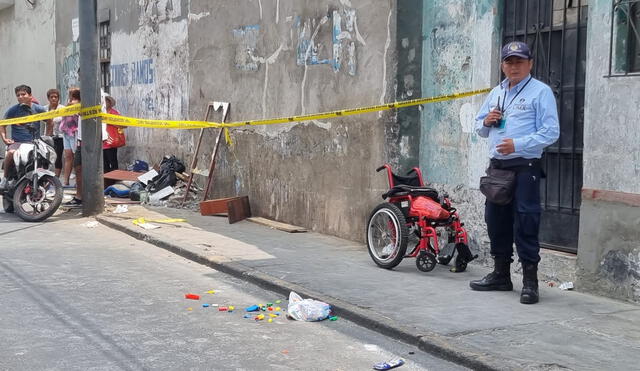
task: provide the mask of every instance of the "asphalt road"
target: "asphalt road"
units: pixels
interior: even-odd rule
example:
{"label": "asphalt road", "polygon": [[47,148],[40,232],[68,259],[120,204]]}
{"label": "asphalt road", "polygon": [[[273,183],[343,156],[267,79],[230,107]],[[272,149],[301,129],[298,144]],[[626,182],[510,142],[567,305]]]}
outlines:
{"label": "asphalt road", "polygon": [[[250,305],[282,300],[281,307],[286,308],[287,299],[99,225],[90,228],[86,223],[90,221],[67,213],[51,218],[47,223],[27,224],[9,214],[0,213],[0,370],[371,370],[374,363],[402,357],[407,363],[398,370],[458,370],[463,368],[430,356],[413,347],[392,340],[344,320],[311,323],[288,320],[281,315],[270,322],[244,318],[244,308]],[[236,310],[230,313],[202,307],[203,303],[235,306]],[[186,292],[202,295],[199,301],[184,299]]]}

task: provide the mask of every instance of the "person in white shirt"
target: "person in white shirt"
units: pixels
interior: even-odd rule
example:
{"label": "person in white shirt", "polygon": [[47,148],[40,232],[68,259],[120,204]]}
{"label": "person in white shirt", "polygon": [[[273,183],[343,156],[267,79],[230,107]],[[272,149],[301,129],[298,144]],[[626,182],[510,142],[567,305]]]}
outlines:
{"label": "person in white shirt", "polygon": [[[64,147],[63,142],[63,134],[59,127],[63,117],[57,117],[53,119],[53,133],[52,137],[54,142],[54,146],[56,154],[55,169],[55,176],[60,177],[63,165],[63,151]],[[50,89],[46,92],[49,103],[44,106],[49,112],[58,109],[63,108],[66,106],[59,103],[60,93],[58,89]]]}

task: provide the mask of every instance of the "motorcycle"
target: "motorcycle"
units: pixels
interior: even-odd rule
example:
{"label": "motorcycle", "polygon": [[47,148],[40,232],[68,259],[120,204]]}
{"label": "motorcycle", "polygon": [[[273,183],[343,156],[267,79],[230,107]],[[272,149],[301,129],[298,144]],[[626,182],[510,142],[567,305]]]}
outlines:
{"label": "motorcycle", "polygon": [[14,165],[7,174],[5,169],[7,180],[5,188],[0,190],[2,197],[4,210],[8,213],[15,213],[23,220],[29,222],[40,222],[54,214],[61,204],[63,197],[63,188],[61,182],[49,168],[57,160],[52,137],[34,138],[38,128],[32,124],[25,124],[33,139],[31,143],[22,143],[13,155]]}

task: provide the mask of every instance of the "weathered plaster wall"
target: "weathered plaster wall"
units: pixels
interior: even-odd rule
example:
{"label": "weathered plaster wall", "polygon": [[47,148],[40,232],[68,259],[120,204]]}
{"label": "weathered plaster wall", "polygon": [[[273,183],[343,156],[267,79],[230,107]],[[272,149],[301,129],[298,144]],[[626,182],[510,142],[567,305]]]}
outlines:
{"label": "weathered plaster wall", "polygon": [[[396,96],[398,100],[416,99],[422,96],[422,66],[423,34],[422,29],[423,15],[423,0],[404,0],[399,2],[397,20],[397,31],[396,36],[397,58]],[[414,167],[419,166],[420,143],[421,137],[422,106],[403,108],[397,112],[397,119],[398,125],[390,127],[386,136],[391,140],[391,145],[388,146],[387,157],[397,159],[398,163],[393,164],[398,171],[403,173]]]}
{"label": "weathered plaster wall", "polygon": [[[640,77],[603,78],[608,69],[611,2],[605,0],[589,1],[589,19],[587,45],[587,82],[585,95],[584,160],[584,178],[583,183],[585,188],[640,194],[640,132],[638,128],[638,108],[640,104]],[[580,288],[592,290],[606,295],[640,301],[640,207],[595,200],[583,200],[580,217],[580,230],[578,256],[578,274]]]}
{"label": "weathered plaster wall", "polygon": [[0,105],[2,113],[11,105],[16,104],[14,89],[18,84],[25,84],[31,86],[33,94],[42,104],[46,104],[46,90],[55,87],[54,41],[55,35],[54,2],[50,1],[38,2],[35,8],[31,8],[23,1],[16,1],[14,5],[0,11],[0,72]]}
{"label": "weathered plaster wall", "polygon": [[[115,4],[114,12],[116,16],[112,23],[111,90],[111,94],[117,101],[117,109],[126,116],[156,119],[186,119],[190,117],[188,95],[189,80],[188,19],[189,0],[153,0],[134,3],[117,0]],[[183,159],[189,152],[189,137],[178,130],[135,128],[126,128],[127,144],[119,153],[121,161],[128,163],[135,159],[145,160],[151,164],[159,163],[164,155],[174,154]]]}
{"label": "weathered plaster wall", "polygon": [[[231,3],[192,0],[189,15],[189,44],[191,80],[190,91],[191,117],[202,117],[207,102],[215,100],[231,102],[230,120],[252,119],[317,112],[379,103],[395,99],[396,1],[363,0],[298,1],[288,0],[248,0]],[[253,213],[355,240],[363,240],[365,219],[386,187],[385,177],[375,173],[375,168],[390,159],[385,155],[385,134],[395,123],[395,114],[387,113],[291,124],[236,129],[232,131],[234,146],[221,152],[215,181],[213,197],[249,194]],[[200,165],[206,167],[216,132],[212,129],[206,136]]]}
{"label": "weathered plaster wall", "polygon": [[640,100],[640,77],[604,78],[608,70],[611,2],[606,0],[589,1],[589,17],[587,45],[587,82],[585,96],[584,160],[584,177],[583,184],[585,188],[601,189],[640,194],[640,131],[638,127]]}
{"label": "weathered plaster wall", "polygon": [[57,8],[55,14],[55,26],[56,30],[55,47],[55,60],[56,86],[61,92],[61,103],[68,101],[68,89],[71,87],[79,87],[79,69],[80,57],[79,42],[78,38],[79,34],[78,11],[78,0],[67,1],[66,6]]}
{"label": "weathered plaster wall", "polygon": [[[468,0],[455,2],[440,0],[424,0],[423,40],[423,60],[422,83],[423,97],[492,87],[499,79],[498,72],[500,36],[499,0],[472,1]],[[478,182],[488,163],[488,144],[473,132],[474,118],[485,96],[481,95],[470,98],[426,105],[423,110],[420,152],[420,166],[427,180],[448,192],[461,214],[470,237],[472,247],[478,249],[482,258],[488,253],[488,243],[483,216],[484,212],[484,198],[478,190]]]}
{"label": "weathered plaster wall", "polygon": [[[143,0],[136,2],[120,0],[99,1],[98,12],[102,17],[109,16],[111,31],[111,94],[117,101],[116,108],[124,115],[143,118],[172,119],[184,119],[189,117],[188,106],[188,92],[189,80],[188,65],[187,28],[188,0]],[[151,164],[159,163],[165,154],[174,154],[184,158],[189,152],[189,143],[182,141],[189,138],[178,131],[130,127],[126,129],[127,146],[120,149],[119,156],[122,168],[135,159],[145,160]],[[79,46],[74,37],[72,25],[77,15],[77,1],[68,7],[62,8],[57,12],[57,28],[58,36],[56,44],[58,85],[66,100],[66,90],[72,86],[78,86]]]}

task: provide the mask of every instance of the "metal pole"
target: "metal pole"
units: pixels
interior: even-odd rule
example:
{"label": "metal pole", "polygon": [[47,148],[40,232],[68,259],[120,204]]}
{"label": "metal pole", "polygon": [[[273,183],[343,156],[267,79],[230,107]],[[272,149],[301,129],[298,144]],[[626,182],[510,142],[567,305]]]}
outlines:
{"label": "metal pole", "polygon": [[[101,213],[104,207],[103,184],[102,137],[102,126],[100,118],[82,119],[82,140],[81,144],[82,170],[82,184],[83,216],[89,216]],[[97,0],[79,0],[79,12],[80,76],[82,103],[84,107],[91,107],[101,104],[100,93],[98,59],[97,6]]]}

